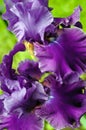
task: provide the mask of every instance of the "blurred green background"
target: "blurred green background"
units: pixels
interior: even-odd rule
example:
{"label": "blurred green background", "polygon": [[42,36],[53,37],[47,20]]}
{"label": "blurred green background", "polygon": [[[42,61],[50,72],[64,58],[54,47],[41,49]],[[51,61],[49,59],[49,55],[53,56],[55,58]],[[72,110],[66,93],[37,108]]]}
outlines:
{"label": "blurred green background", "polygon": [[[74,8],[78,6],[79,4],[82,8],[82,10],[80,20],[82,23],[84,32],[86,32],[86,1],[84,0],[49,0],[49,6],[52,7],[53,7],[53,11],[52,12],[53,16],[62,17],[66,17],[73,13]],[[16,38],[12,33],[7,30],[7,23],[4,21],[3,20],[1,16],[3,13],[4,11],[5,13],[5,8],[3,0],[0,0],[0,63],[2,60],[3,55],[8,53],[13,47],[16,42],[17,42]],[[27,58],[28,58],[28,53],[26,52],[22,53],[18,53],[14,58],[14,62],[13,67],[16,67],[19,61],[24,59]],[[81,119],[81,127],[76,129],[73,130],[76,130],[86,130],[86,115],[84,115]],[[45,124],[44,130],[54,130],[46,121]],[[71,130],[73,129],[68,128],[63,129],[66,130]],[[31,58],[30,55],[29,58]]]}

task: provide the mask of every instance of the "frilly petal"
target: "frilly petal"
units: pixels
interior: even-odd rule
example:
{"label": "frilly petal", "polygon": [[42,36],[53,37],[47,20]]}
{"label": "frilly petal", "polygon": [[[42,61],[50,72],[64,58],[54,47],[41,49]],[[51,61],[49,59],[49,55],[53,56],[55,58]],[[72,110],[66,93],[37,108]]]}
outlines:
{"label": "frilly petal", "polygon": [[37,43],[34,44],[34,50],[35,54],[38,59],[39,64],[39,68],[40,68],[42,72],[51,71],[49,72],[54,72],[56,73],[58,77],[63,77],[68,74],[69,74],[74,71],[75,72],[79,74],[81,74],[85,72],[86,70],[86,34],[85,34],[78,28],[74,28],[70,29],[65,29],[60,36],[58,36],[57,40],[46,46],[47,45],[40,45]]}
{"label": "frilly petal", "polygon": [[[70,127],[74,128],[75,127],[79,127],[80,123],[80,118],[86,111],[86,95],[85,90],[86,82],[84,82],[79,79],[77,80],[79,81],[75,81],[72,83],[66,83],[68,84],[63,83],[61,84],[53,78],[53,80],[50,79],[49,83],[51,83],[51,88],[50,88],[51,90],[50,97],[48,101],[46,101],[44,105],[36,111],[38,115],[49,122],[55,129],[61,129],[66,127]],[[84,90],[84,93],[81,91]]]}
{"label": "frilly petal", "polygon": [[[59,24],[58,25],[62,24],[64,26],[62,27],[67,27],[73,25],[77,25],[75,24],[80,21],[80,14],[81,10],[82,10],[80,6],[79,6],[76,8],[75,9],[72,15],[69,16],[65,18],[55,18],[54,21],[55,19],[55,24]],[[81,28],[81,24],[78,24],[77,26]]]}

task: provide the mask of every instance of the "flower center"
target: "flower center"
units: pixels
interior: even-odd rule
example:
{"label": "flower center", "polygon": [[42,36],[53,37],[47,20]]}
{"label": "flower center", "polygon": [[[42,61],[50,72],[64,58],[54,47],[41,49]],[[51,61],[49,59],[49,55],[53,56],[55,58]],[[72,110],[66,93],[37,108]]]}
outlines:
{"label": "flower center", "polygon": [[27,41],[24,41],[23,44],[24,44],[27,51],[29,52],[32,59],[32,60],[36,60],[36,58],[34,54],[34,45],[31,43]]}

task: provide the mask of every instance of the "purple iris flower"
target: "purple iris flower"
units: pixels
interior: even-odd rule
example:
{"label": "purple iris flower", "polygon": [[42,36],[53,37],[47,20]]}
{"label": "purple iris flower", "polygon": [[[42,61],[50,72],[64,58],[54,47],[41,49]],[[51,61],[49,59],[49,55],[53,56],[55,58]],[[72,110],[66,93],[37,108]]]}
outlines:
{"label": "purple iris flower", "polygon": [[44,90],[43,85],[38,82],[38,80],[42,74],[39,69],[38,66],[37,62],[26,60],[20,63],[17,72],[13,69],[12,68],[13,61],[13,57],[17,52],[26,50],[25,49],[24,44],[18,43],[14,48],[9,54],[4,56],[2,63],[0,65],[0,87],[3,93],[0,96],[0,129],[2,129],[6,128],[10,130],[41,130],[43,127],[43,122],[39,116],[35,113],[35,110],[47,100],[48,100],[48,97]]}
{"label": "purple iris flower", "polygon": [[45,85],[50,88],[49,99],[43,105],[43,106],[36,111],[38,115],[49,122],[56,130],[59,130],[63,128],[68,127],[68,126],[73,128],[78,127],[79,127],[80,123],[80,119],[82,115],[86,112],[86,94],[85,90],[86,82],[83,82],[76,74],[76,78],[74,79],[69,79],[73,82],[69,83],[68,83],[66,78],[62,84],[54,77],[56,76],[49,76],[45,81]]}
{"label": "purple iris flower", "polygon": [[[78,127],[80,124],[80,118],[86,111],[86,82],[81,80],[79,77],[83,72],[86,72],[86,36],[80,28],[83,28],[79,20],[81,8],[77,7],[72,15],[68,17],[64,18],[53,18],[52,13],[51,15],[51,10],[48,6],[48,1],[46,0],[5,0],[6,8],[6,13],[3,15],[4,19],[8,20],[9,24],[8,29],[14,33],[17,36],[19,43],[17,43],[7,56],[5,55],[0,66],[0,88],[2,92],[2,95],[0,95],[0,130],[5,128],[9,130],[43,130],[43,121],[46,120],[56,129],[61,129],[68,126],[73,128],[74,127]],[[20,51],[25,51],[25,46],[31,53],[33,57],[35,55],[38,61],[31,61],[27,59],[19,63],[17,69],[12,69],[14,55]],[[49,72],[49,76],[41,81],[42,76],[45,72]],[[77,26],[71,29],[71,25]],[[60,30],[60,24],[62,27]]]}
{"label": "purple iris flower", "polygon": [[79,79],[77,74],[72,74],[70,77],[66,78],[62,84],[58,81],[55,75],[51,75],[44,80],[42,84],[38,82],[42,74],[38,67],[38,63],[33,61],[26,60],[21,62],[18,67],[16,73],[16,70],[12,69],[13,58],[15,54],[19,52],[20,51],[25,51],[25,49],[24,44],[20,43],[16,44],[14,48],[9,54],[4,56],[2,63],[0,65],[0,86],[3,93],[0,97],[0,129],[6,128],[10,130],[29,130],[42,130],[43,126],[43,121],[44,119],[48,121],[54,128],[63,128],[67,126],[73,127],[74,126],[79,126],[79,121],[80,117],[84,114],[86,110],[85,101],[86,96],[85,93],[85,87],[86,83],[83,81]]}
{"label": "purple iris flower", "polygon": [[55,17],[53,23],[50,24],[52,25],[50,25],[46,28],[44,36],[45,36],[44,39],[44,43],[42,44],[50,44],[50,42],[51,42],[57,39],[57,38],[62,32],[64,28],[71,28],[71,26],[73,26],[77,27],[82,28],[82,25],[80,21],[80,13],[82,10],[80,6],[79,6],[76,8],[75,9],[72,15],[68,16],[69,17],[61,18]]}
{"label": "purple iris flower", "polygon": [[77,72],[75,73],[81,74],[85,72],[86,72],[86,36],[82,31],[81,29],[77,28],[71,28],[67,29],[64,29],[60,35],[61,36],[58,36],[56,40],[52,42],[48,45],[41,45],[37,43],[34,44],[35,55],[37,56],[39,64],[39,68],[40,68],[42,72],[50,71],[51,72],[55,72],[59,78],[64,78],[72,72]]}
{"label": "purple iris flower", "polygon": [[32,0],[28,1],[30,0],[25,1],[17,0],[8,1],[6,0],[5,3],[6,3],[6,7],[7,11],[6,12],[3,16],[3,18],[9,21],[9,25],[8,29],[11,31],[17,36],[18,40],[19,41],[23,40],[34,41],[43,41],[44,39],[44,33],[46,28],[53,22],[53,18],[47,6],[46,7],[47,3],[47,0],[44,1],[44,2],[41,0]]}

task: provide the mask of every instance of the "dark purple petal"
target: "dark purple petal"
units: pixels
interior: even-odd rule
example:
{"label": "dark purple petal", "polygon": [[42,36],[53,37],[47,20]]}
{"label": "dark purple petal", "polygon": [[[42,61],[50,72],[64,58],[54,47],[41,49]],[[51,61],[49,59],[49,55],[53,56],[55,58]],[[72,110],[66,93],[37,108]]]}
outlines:
{"label": "dark purple petal", "polygon": [[40,83],[36,82],[34,83],[32,83],[32,87],[28,88],[27,88],[25,97],[24,98],[22,103],[21,104],[22,107],[20,108],[25,112],[33,112],[31,111],[35,110],[36,107],[40,107],[38,106],[45,102],[48,98],[48,97],[45,92],[42,85]]}
{"label": "dark purple petal", "polygon": [[52,23],[51,25],[47,27],[45,31],[44,40],[43,44],[46,45],[47,45],[53,41],[56,40],[57,36],[58,36],[57,31],[57,27]]}
{"label": "dark purple petal", "polygon": [[77,21],[79,22],[76,22],[76,24],[74,26],[78,27],[82,29],[83,27],[81,23],[82,22]]}
{"label": "dark purple petal", "polygon": [[24,61],[19,64],[18,71],[20,74],[27,77],[30,76],[33,78],[38,79],[40,78],[42,74],[39,68],[38,67],[38,63],[34,61],[28,60],[26,60]]}
{"label": "dark purple petal", "polygon": [[13,50],[11,50],[9,54],[13,56],[18,52],[21,51],[25,51],[25,47],[23,43],[19,42],[21,43],[17,43],[14,47]]}
{"label": "dark purple petal", "polygon": [[[47,120],[55,129],[61,129],[65,127],[78,127],[80,124],[79,119],[80,121],[80,117],[86,112],[86,97],[85,90],[86,82],[84,82],[79,79],[77,80],[79,81],[74,81],[73,83],[69,84],[70,83],[66,84],[61,84],[53,78],[54,79],[50,79],[49,82],[51,85],[51,92],[49,98],[49,100],[45,102],[45,103],[42,107],[37,110],[37,114],[41,116],[42,118]],[[84,90],[84,94],[83,92],[82,90]]]}
{"label": "dark purple petal", "polygon": [[0,114],[2,114],[4,106],[3,103],[3,101],[0,97]]}
{"label": "dark purple petal", "polygon": [[78,8],[75,8],[74,12],[71,16],[64,18],[55,18],[55,23],[59,25],[59,24],[63,24],[65,27],[71,25],[75,25],[80,19],[80,14],[81,10],[82,10],[80,6],[76,7]]}
{"label": "dark purple petal", "polygon": [[76,28],[72,29],[69,29],[65,30],[63,34],[57,39],[58,42],[64,49],[67,60],[69,62],[70,66],[72,69],[72,70],[76,71],[80,73],[84,73],[82,72],[86,71],[86,65],[85,67],[86,61],[86,36],[80,29]]}
{"label": "dark purple petal", "polygon": [[14,47],[13,50],[11,50],[9,54],[4,56],[1,64],[0,65],[0,71],[1,75],[7,78],[11,78],[10,79],[14,77],[15,80],[16,75],[15,74],[15,70],[12,69],[13,56],[18,52],[20,51],[24,51],[25,50],[25,46],[21,43],[17,43]]}
{"label": "dark purple petal", "polygon": [[39,63],[39,68],[40,68],[42,72],[49,71],[55,72],[56,73],[58,77],[64,77],[64,76],[69,74],[73,71],[77,72],[77,73],[81,74],[86,71],[86,36],[81,30],[77,28],[72,28],[74,29],[65,29],[61,35],[57,38],[57,41],[55,41],[52,43],[46,46],[37,44],[36,42],[34,45],[35,51],[35,55],[37,56]]}
{"label": "dark purple petal", "polygon": [[48,4],[48,0],[39,0],[41,4],[46,6],[47,8]]}
{"label": "dark purple petal", "polygon": [[34,114],[33,113],[29,113],[21,115],[22,116],[17,115],[17,113],[13,113],[15,114],[10,115],[7,117],[5,116],[4,118],[3,116],[2,123],[0,123],[1,125],[0,124],[0,129],[6,128],[10,130],[42,130],[43,126],[43,123],[41,119]]}
{"label": "dark purple petal", "polygon": [[0,64],[0,69],[1,75],[5,77],[6,75],[7,79],[9,77],[11,77],[12,71],[11,66],[12,68],[12,57],[11,57],[7,55],[5,55],[3,59],[1,66]]}

